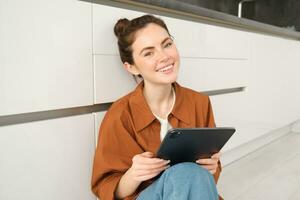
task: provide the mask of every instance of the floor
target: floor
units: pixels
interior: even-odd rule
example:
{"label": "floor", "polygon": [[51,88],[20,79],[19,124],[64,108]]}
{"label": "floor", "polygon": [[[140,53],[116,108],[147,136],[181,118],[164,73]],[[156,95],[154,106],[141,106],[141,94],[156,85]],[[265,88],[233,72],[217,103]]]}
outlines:
{"label": "floor", "polygon": [[224,167],[218,183],[218,190],[225,200],[300,200],[300,133],[290,133],[254,152]]}

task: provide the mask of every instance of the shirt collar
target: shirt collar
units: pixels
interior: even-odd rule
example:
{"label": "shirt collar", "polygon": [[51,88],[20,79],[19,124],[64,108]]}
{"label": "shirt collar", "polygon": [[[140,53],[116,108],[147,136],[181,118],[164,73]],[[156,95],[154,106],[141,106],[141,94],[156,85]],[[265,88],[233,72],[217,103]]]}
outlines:
{"label": "shirt collar", "polygon": [[[129,104],[132,115],[133,120],[136,130],[139,131],[143,129],[156,119],[147,103],[145,98],[143,94],[144,82],[142,81],[136,88],[131,96],[129,100]],[[172,115],[174,116],[178,119],[186,123],[186,124],[190,124],[190,119],[189,112],[188,108],[190,107],[189,103],[185,100],[184,90],[176,81],[172,84],[174,85],[176,97],[175,104],[171,112]]]}
{"label": "shirt collar", "polygon": [[175,104],[171,113],[172,114],[178,119],[186,123],[186,124],[190,124],[190,113],[189,108],[191,108],[191,102],[189,102],[186,95],[185,94],[184,88],[180,86],[177,82],[174,82],[173,85],[174,85],[176,97]]}

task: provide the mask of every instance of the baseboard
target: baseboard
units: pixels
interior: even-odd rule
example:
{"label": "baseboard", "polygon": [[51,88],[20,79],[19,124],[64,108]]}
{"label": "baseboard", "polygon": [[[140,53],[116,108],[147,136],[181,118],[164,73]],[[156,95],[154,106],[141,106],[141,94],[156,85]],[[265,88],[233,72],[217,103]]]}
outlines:
{"label": "baseboard", "polygon": [[289,125],[271,132],[264,135],[253,140],[249,142],[247,142],[233,149],[223,152],[221,159],[222,166],[225,167],[231,163],[245,156],[250,153],[255,151],[273,141],[291,132],[291,125]]}
{"label": "baseboard", "polygon": [[294,122],[291,126],[291,131],[295,133],[300,133],[300,120],[298,120]]}

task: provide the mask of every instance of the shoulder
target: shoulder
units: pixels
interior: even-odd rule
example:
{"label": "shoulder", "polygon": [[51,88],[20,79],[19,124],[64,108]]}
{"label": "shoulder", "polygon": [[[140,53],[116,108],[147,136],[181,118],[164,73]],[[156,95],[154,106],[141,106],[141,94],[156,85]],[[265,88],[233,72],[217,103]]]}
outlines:
{"label": "shoulder", "polygon": [[194,107],[192,108],[195,110],[190,112],[194,114],[196,127],[214,127],[215,125],[213,113],[211,104],[209,96],[205,94],[186,87],[180,87],[180,93],[184,96],[184,100],[186,107],[193,105]]}
{"label": "shoulder", "polygon": [[129,113],[129,101],[133,93],[134,92],[132,92],[128,94],[115,101],[110,107],[107,111],[102,121],[101,126],[102,127],[121,126],[127,127],[130,122]]}
{"label": "shoulder", "polygon": [[206,105],[210,103],[210,101],[209,96],[205,94],[198,91],[196,91],[190,88],[185,87],[178,85],[181,91],[181,92],[184,96],[186,98],[190,101],[195,103],[196,104],[201,104]]}

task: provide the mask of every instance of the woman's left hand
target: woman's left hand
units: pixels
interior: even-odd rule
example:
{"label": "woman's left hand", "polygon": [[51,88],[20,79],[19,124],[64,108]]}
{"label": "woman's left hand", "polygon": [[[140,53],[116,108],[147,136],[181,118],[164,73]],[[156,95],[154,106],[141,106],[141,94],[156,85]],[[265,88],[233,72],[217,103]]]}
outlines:
{"label": "woman's left hand", "polygon": [[218,166],[218,162],[220,158],[221,154],[220,152],[217,153],[212,155],[211,158],[200,159],[196,160],[196,163],[200,164],[203,168],[207,169],[211,174],[215,174],[217,170]]}

